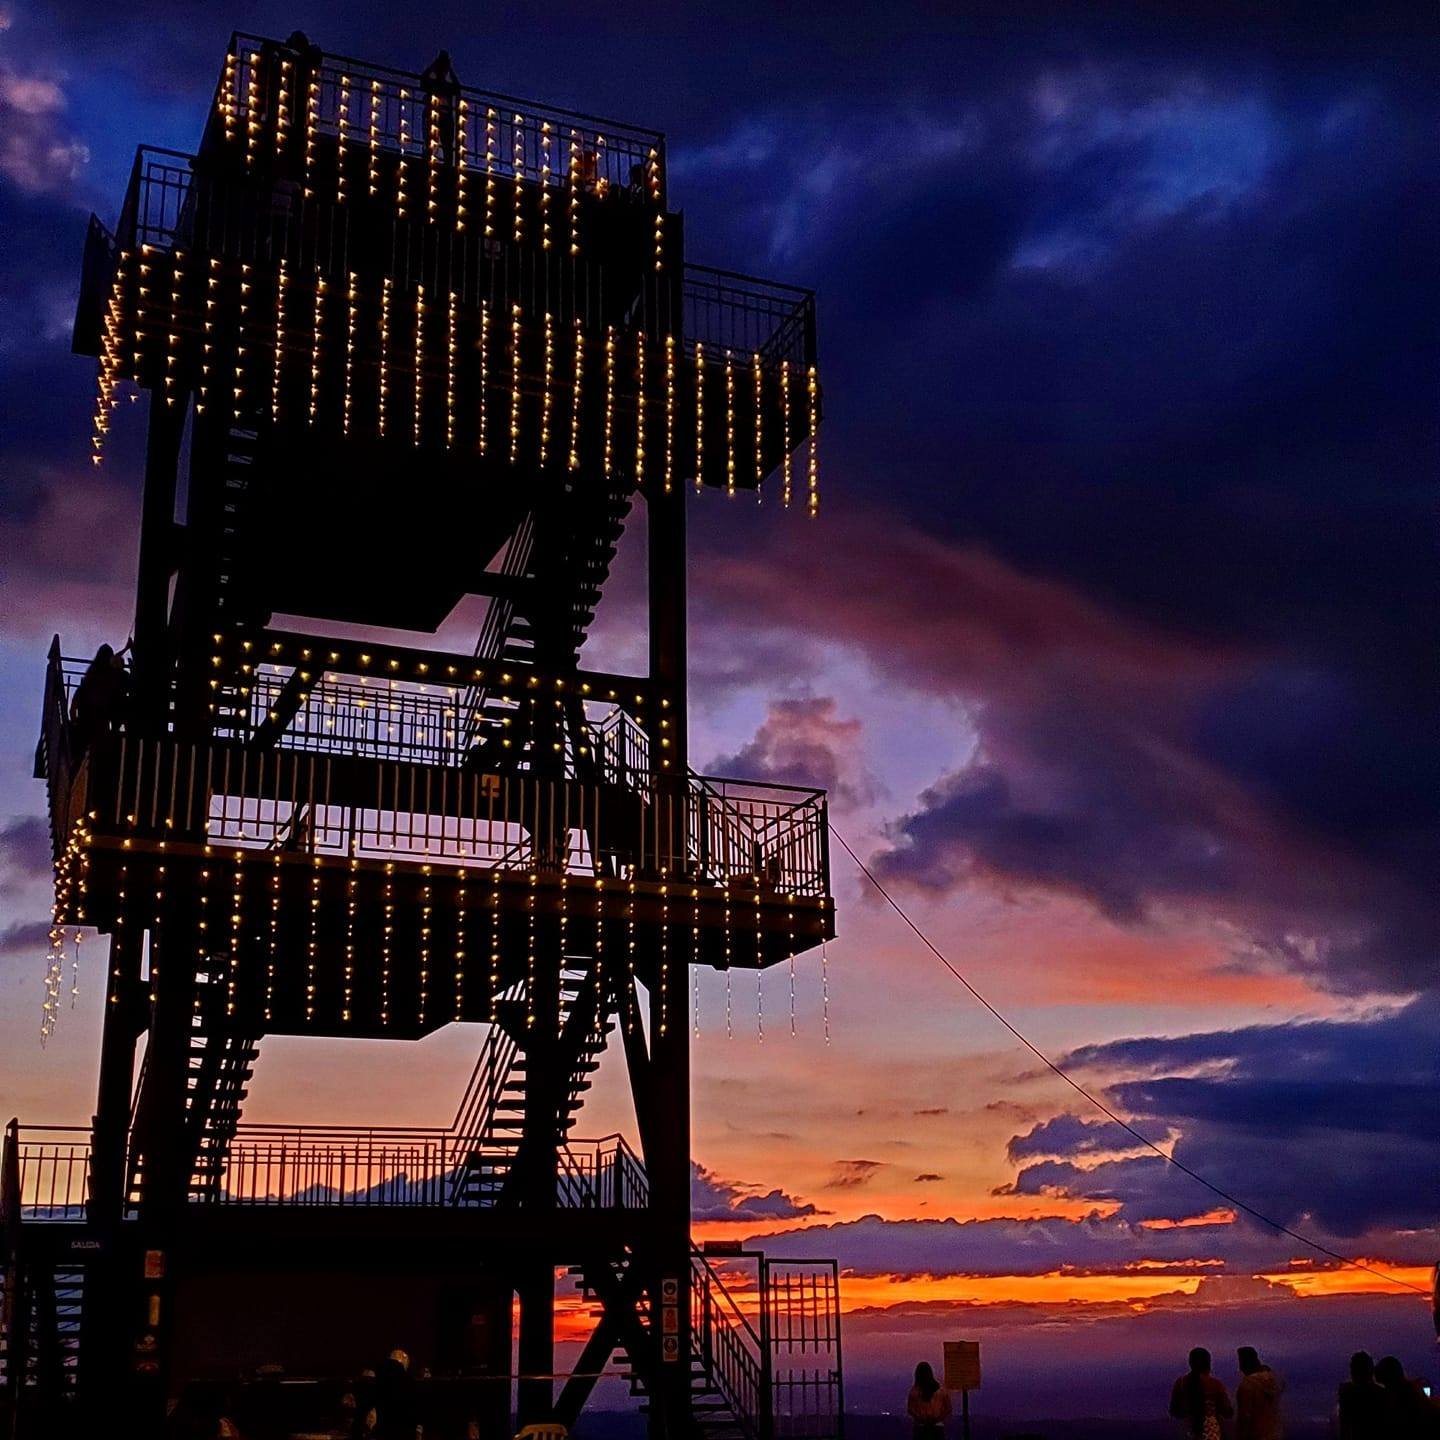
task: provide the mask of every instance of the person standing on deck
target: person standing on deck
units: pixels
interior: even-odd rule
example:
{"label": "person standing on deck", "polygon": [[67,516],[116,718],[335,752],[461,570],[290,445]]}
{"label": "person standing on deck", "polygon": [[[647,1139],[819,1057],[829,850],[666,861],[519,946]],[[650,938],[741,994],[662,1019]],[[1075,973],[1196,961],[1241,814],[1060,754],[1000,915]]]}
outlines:
{"label": "person standing on deck", "polygon": [[907,1412],[911,1420],[914,1440],[943,1440],[945,1423],[951,1415],[951,1404],[949,1394],[939,1384],[928,1362],[920,1362],[916,1367],[913,1384],[907,1399]]}

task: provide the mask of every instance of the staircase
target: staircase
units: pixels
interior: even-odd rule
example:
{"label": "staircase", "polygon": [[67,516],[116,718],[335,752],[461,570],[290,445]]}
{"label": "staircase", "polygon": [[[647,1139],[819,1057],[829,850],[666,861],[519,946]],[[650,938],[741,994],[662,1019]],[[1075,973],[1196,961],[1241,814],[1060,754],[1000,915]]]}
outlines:
{"label": "staircase", "polygon": [[[223,1026],[225,991],[217,974],[202,972],[197,978],[197,999],[187,1051],[184,1128],[185,1153],[189,1158],[188,1195],[195,1200],[213,1200],[220,1191],[230,1144],[234,1138],[258,1052],[258,1040],[229,1033]],[[143,1190],[143,1149],[141,1143],[132,1143],[127,1201],[131,1207],[139,1204]],[[143,1063],[136,1096],[143,1093],[145,1071]]]}
{"label": "staircase", "polygon": [[[573,487],[567,499],[566,523],[553,573],[564,576],[572,588],[564,602],[571,661],[577,659],[595,614],[633,502],[633,486],[617,474],[609,477],[600,492],[583,495]],[[470,766],[485,771],[519,768],[530,753],[532,739],[528,701],[507,700],[496,687],[478,687],[467,699]],[[535,634],[531,619],[509,599],[497,599],[491,604],[474,651],[477,660],[534,664]],[[512,539],[500,572],[509,579],[537,580],[533,517],[527,516]],[[577,700],[570,727],[578,733],[581,716]]]}
{"label": "staircase", "polygon": [[[474,1138],[452,1185],[452,1203],[464,1206],[494,1206],[505,1202],[507,1188],[523,1133],[527,1063],[523,1048],[526,1031],[524,1001],[512,994],[499,1002],[496,1016],[456,1117],[455,1128],[460,1135]],[[572,1130],[614,1022],[607,1005],[603,1022],[597,1026],[595,985],[588,957],[570,957],[560,976],[562,1016],[561,1034],[574,1044],[576,1053],[560,1118],[559,1141],[562,1146]]]}
{"label": "staircase", "polygon": [[[245,568],[242,552],[245,509],[251,494],[260,435],[260,421],[249,413],[232,419],[225,430],[222,452],[214,580],[216,613],[220,622],[231,626],[247,624],[254,618],[238,585]],[[253,727],[249,677],[237,672],[222,677],[219,687],[212,694],[214,734],[247,740]]]}

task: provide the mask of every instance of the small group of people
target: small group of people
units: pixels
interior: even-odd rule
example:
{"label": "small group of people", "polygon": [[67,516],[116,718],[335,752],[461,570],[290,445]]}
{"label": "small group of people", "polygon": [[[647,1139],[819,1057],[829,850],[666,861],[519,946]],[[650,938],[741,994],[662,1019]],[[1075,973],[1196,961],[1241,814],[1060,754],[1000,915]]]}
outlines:
{"label": "small group of people", "polygon": [[[1201,1346],[1190,1351],[1188,1371],[1174,1382],[1168,1412],[1194,1440],[1223,1440],[1226,1422],[1234,1420],[1234,1440],[1282,1440],[1284,1429],[1281,1401],[1285,1386],[1279,1374],[1261,1360],[1254,1347],[1244,1346],[1236,1351],[1240,1374],[1233,1405],[1225,1385],[1213,1375],[1211,1353]],[[1440,1440],[1440,1410],[1419,1381],[1407,1376],[1400,1361],[1391,1355],[1377,1363],[1364,1350],[1351,1356],[1348,1380],[1339,1385],[1336,1418],[1340,1440]]]}

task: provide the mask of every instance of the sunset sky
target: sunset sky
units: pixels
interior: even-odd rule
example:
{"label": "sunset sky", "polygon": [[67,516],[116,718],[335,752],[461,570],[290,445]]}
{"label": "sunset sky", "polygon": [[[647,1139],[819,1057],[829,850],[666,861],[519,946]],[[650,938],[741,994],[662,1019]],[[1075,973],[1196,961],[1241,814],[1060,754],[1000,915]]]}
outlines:
{"label": "sunset sky", "polygon": [[[664,128],[691,258],[815,287],[827,413],[820,518],[706,496],[691,503],[692,764],[704,771],[827,786],[836,826],[953,963],[1033,1041],[1178,1158],[1275,1219],[1423,1288],[1440,1250],[1440,746],[1437,640],[1437,40],[1433,7],[1124,3],[837,7],[492,5],[0,3],[0,508],[6,572],[0,619],[0,1118],[85,1123],[93,1105],[101,947],[82,946],[80,1001],[39,1049],[48,866],[41,785],[30,778],[49,636],[77,656],[129,633],[143,411],[123,412],[104,468],[87,460],[94,367],[67,348],[87,215],[114,223],[136,143],[194,148],[231,27],[308,35],[325,48],[421,69],[444,45],[465,82]],[[832,845],[839,932],[828,959],[828,1030],[818,954],[799,964],[793,1037],[787,977],[701,977],[694,1057],[697,1230],[840,1259],[846,1270],[848,1396],[862,1410],[902,1405],[906,1371],[950,1337],[983,1340],[987,1409],[1007,1415],[1155,1413],[1188,1348],[1256,1344],[1290,1374],[1296,1414],[1322,1414],[1350,1351],[1362,1345],[1436,1371],[1426,1300],[1324,1259],[1232,1210],[1097,1114],[1013,1041],[922,948]],[[246,1118],[445,1124],[479,1039],[454,1025],[423,1043],[266,1041]],[[585,656],[599,666],[640,665],[643,585],[631,535]],[[621,1067],[596,1088],[587,1133],[627,1126]],[[467,606],[444,635],[468,645],[482,607]]]}

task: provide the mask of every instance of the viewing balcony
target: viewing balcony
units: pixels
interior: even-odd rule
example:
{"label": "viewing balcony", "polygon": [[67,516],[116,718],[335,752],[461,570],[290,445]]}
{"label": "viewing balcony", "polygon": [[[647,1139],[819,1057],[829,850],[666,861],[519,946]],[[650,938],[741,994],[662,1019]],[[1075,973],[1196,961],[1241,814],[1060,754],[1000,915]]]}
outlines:
{"label": "viewing balcony", "polygon": [[[211,1183],[191,1187],[190,1203],[204,1206],[327,1209],[493,1208],[496,1195],[467,1182],[472,1174],[510,1163],[509,1153],[489,1154],[453,1129],[241,1125],[229,1143],[221,1169]],[[5,1211],[22,1222],[83,1223],[87,1218],[90,1177],[90,1131],[83,1128],[11,1124],[5,1132]],[[650,1191],[643,1164],[621,1135],[595,1139],[573,1139],[560,1149],[554,1203],[566,1210],[644,1210]]]}

